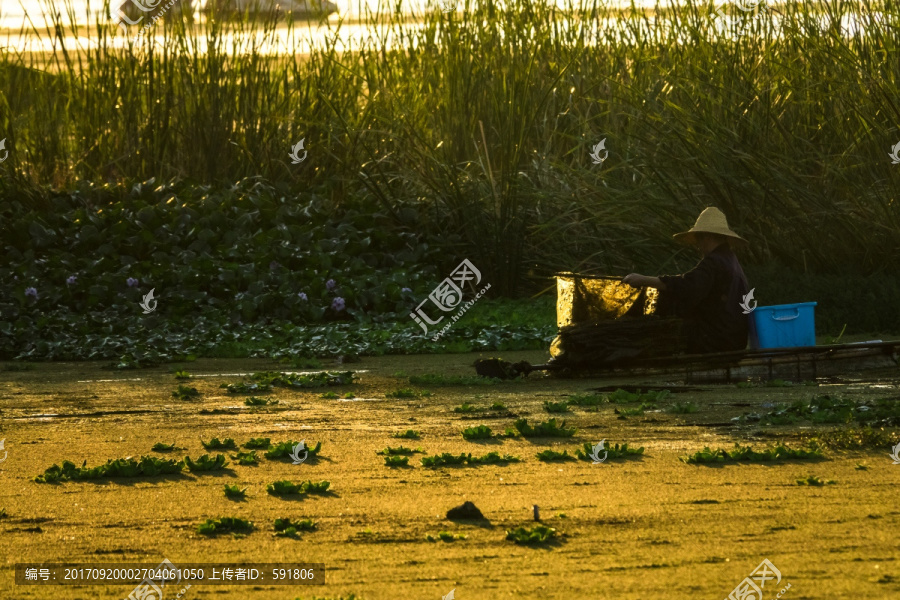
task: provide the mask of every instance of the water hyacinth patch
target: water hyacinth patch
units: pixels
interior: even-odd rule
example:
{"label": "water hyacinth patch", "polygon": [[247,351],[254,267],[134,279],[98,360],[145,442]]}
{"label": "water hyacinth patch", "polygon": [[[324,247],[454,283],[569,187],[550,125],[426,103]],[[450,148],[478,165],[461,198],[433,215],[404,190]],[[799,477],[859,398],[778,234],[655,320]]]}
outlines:
{"label": "water hyacinth patch", "polygon": [[177,449],[175,443],[169,444],[165,444],[157,441],[151,449],[152,451],[159,452],[169,452],[173,451]]}
{"label": "water hyacinth patch", "polygon": [[568,451],[558,452],[548,449],[536,454],[537,458],[542,461],[548,462],[557,461],[562,461],[575,460],[577,459],[566,452]]}
{"label": "water hyacinth patch", "polygon": [[408,466],[409,458],[408,456],[385,456],[384,459],[385,466],[392,467],[404,467]]}
{"label": "water hyacinth patch", "polygon": [[470,440],[489,439],[493,437],[493,434],[491,428],[485,425],[478,425],[480,426],[466,428],[462,433],[463,439]]}
{"label": "water hyacinth patch", "polygon": [[288,518],[280,518],[274,520],[273,527],[276,532],[276,535],[280,536],[296,538],[299,532],[311,532],[317,530],[317,524],[310,519],[305,519],[297,521],[293,521]]}
{"label": "water hyacinth patch", "polygon": [[421,433],[415,430],[410,429],[403,432],[399,432],[392,434],[392,437],[398,439],[414,439],[416,440],[421,439]]}
{"label": "water hyacinth patch", "polygon": [[256,406],[277,405],[280,401],[267,398],[261,398],[254,396],[252,396],[244,400],[244,404],[248,406]]}
{"label": "water hyacinth patch", "polygon": [[208,519],[199,525],[197,529],[198,533],[205,535],[217,535],[225,533],[248,533],[253,531],[254,527],[253,523],[245,519],[234,517],[223,517],[219,519]]}
{"label": "water hyacinth patch", "polygon": [[231,485],[224,484],[224,493],[227,498],[232,499],[244,499],[245,497],[247,488],[242,489],[235,485]]}
{"label": "water hyacinth patch", "polygon": [[[289,458],[293,453],[293,448],[300,442],[292,441],[286,441],[272,445],[270,449],[265,453],[266,458],[272,459]],[[320,441],[313,447],[307,446],[308,458],[312,458],[318,454],[322,446],[322,442]]]}
{"label": "water hyacinth patch", "polygon": [[754,451],[750,446],[743,447],[736,443],[734,449],[730,451],[719,449],[714,451],[707,447],[691,455],[681,457],[682,461],[688,464],[695,464],[729,462],[770,462],[792,460],[814,460],[824,458],[820,448],[814,443],[810,443],[807,450],[789,448],[781,444],[761,452]]}
{"label": "water hyacinth patch", "polygon": [[93,467],[77,467],[70,460],[63,461],[62,466],[54,465],[47,469],[45,473],[34,478],[37,483],[54,483],[75,480],[84,480],[110,478],[149,477],[180,473],[184,466],[184,462],[171,459],[167,460],[143,455],[138,461],[131,457],[109,460],[106,464]]}
{"label": "water hyacinth patch", "polygon": [[424,453],[424,450],[420,447],[413,449],[407,448],[401,445],[401,446],[394,448],[389,446],[380,451],[376,451],[376,454],[388,456],[391,455],[398,455],[409,456],[415,453]]}
{"label": "water hyacinth patch", "polygon": [[233,438],[227,438],[223,441],[221,441],[216,437],[205,443],[201,438],[201,444],[205,450],[237,449],[237,446]]}
{"label": "water hyacinth patch", "polygon": [[338,372],[331,372],[325,371],[306,374],[299,374],[283,373],[271,371],[253,373],[251,379],[262,384],[289,388],[302,389],[353,384],[357,376],[352,371]]}
{"label": "water hyacinth patch", "polygon": [[204,454],[195,461],[188,456],[183,459],[185,464],[191,472],[204,472],[218,470],[223,470],[228,464],[224,455],[218,454],[215,458],[211,458],[208,454]]}
{"label": "water hyacinth patch", "polygon": [[326,493],[331,483],[327,481],[323,481],[316,483],[309,481],[295,484],[288,480],[280,480],[267,485],[267,492],[272,495],[280,496],[291,495],[314,494],[322,494]]}
{"label": "water hyacinth patch", "polygon": [[507,531],[506,539],[521,545],[533,545],[545,543],[556,535],[556,529],[542,525],[538,525],[531,529],[527,529],[523,527],[519,527],[515,529]]}
{"label": "water hyacinth patch", "polygon": [[[627,443],[620,445],[617,443],[608,447],[604,450],[607,459],[616,459],[637,457],[643,455],[644,447],[630,448]],[[593,455],[593,446],[589,443],[584,443],[580,449],[576,449],[575,455],[578,459],[593,462],[592,453]]]}
{"label": "water hyacinth patch", "polygon": [[542,422],[534,426],[529,425],[526,418],[522,418],[517,420],[514,425],[515,429],[524,437],[528,438],[537,437],[572,437],[576,432],[576,428],[567,429],[565,426],[565,421],[557,421],[554,417],[546,422]]}
{"label": "water hyacinth patch", "polygon": [[252,438],[242,446],[245,448],[252,449],[268,449],[270,445],[270,438]]}
{"label": "water hyacinth patch", "polygon": [[246,466],[257,465],[259,461],[258,457],[255,450],[248,452],[239,452],[236,454],[230,455],[232,459],[237,461],[239,465]]}
{"label": "water hyacinth patch", "polygon": [[197,389],[193,387],[183,385],[179,385],[177,389],[172,392],[172,396],[180,400],[187,400],[198,397],[200,395]]}
{"label": "water hyacinth patch", "polygon": [[258,392],[268,392],[272,388],[268,385],[270,384],[250,383],[238,382],[240,383],[225,384],[221,384],[220,387],[226,389],[229,394],[245,394],[249,393],[252,394]]}

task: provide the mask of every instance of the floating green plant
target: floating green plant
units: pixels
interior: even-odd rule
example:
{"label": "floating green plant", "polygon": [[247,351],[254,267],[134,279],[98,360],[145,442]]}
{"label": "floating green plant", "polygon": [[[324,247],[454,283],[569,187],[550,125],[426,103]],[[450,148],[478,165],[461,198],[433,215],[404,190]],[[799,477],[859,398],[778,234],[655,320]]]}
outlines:
{"label": "floating green plant", "polygon": [[809,445],[809,450],[799,449],[792,449],[780,444],[772,448],[759,452],[754,451],[750,446],[742,447],[735,443],[735,449],[728,451],[722,449],[712,450],[708,447],[691,455],[681,457],[682,461],[689,464],[704,463],[733,462],[767,462],[791,460],[804,460],[819,459],[823,456],[821,450],[814,444]]}
{"label": "floating green plant", "polygon": [[70,461],[64,460],[61,467],[55,464],[49,468],[41,475],[35,477],[34,481],[41,483],[54,483],[72,480],[86,480],[108,478],[148,477],[181,473],[184,466],[183,461],[177,461],[173,459],[164,459],[148,456],[142,456],[138,461],[131,457],[109,460],[106,464],[93,467],[77,467]]}
{"label": "floating green plant", "polygon": [[537,458],[542,461],[548,462],[557,461],[577,460],[573,456],[569,455],[567,451],[557,452],[550,449],[547,449],[536,454]]}
{"label": "floating green plant", "polygon": [[277,405],[280,401],[266,398],[261,398],[254,396],[252,396],[244,400],[244,404],[250,406],[254,406]]}
{"label": "floating green plant", "polygon": [[232,454],[231,458],[236,461],[241,465],[246,466],[257,465],[259,461],[258,457],[255,450],[248,452],[239,452],[236,454]]}
{"label": "floating green plant", "polygon": [[234,517],[223,517],[219,519],[206,519],[206,521],[198,525],[198,533],[205,535],[217,535],[225,533],[250,533],[254,528],[253,523],[245,519]]}
{"label": "floating green plant", "polygon": [[219,453],[214,459],[207,454],[204,454],[194,461],[188,455],[184,459],[184,463],[191,472],[203,472],[217,470],[222,470],[227,466],[226,457]]}
{"label": "floating green plant", "polygon": [[565,421],[557,421],[554,417],[546,422],[542,422],[534,426],[530,426],[525,418],[517,420],[514,425],[515,429],[524,437],[528,438],[541,437],[572,437],[576,432],[576,428],[567,429],[565,426]]}
{"label": "floating green plant", "polygon": [[179,385],[176,391],[172,391],[172,396],[180,400],[188,400],[199,396],[199,392],[196,388],[183,385]]}
{"label": "floating green plant", "polygon": [[542,525],[538,525],[530,529],[522,527],[507,531],[506,539],[521,545],[534,545],[546,543],[556,536],[556,529]]}
{"label": "floating green plant", "polygon": [[170,444],[165,444],[157,441],[151,449],[152,451],[159,452],[170,452],[178,449],[174,443]]}
{"label": "floating green plant", "polygon": [[[290,457],[294,451],[294,447],[300,442],[294,441],[284,441],[271,446],[269,450],[265,453],[265,457],[269,459],[276,459]],[[307,456],[310,458],[316,456],[322,447],[322,442],[320,441],[313,447],[307,447],[304,449],[308,452]]]}
{"label": "floating green plant", "polygon": [[174,372],[174,377],[179,380],[186,380],[191,378],[192,377],[190,373],[186,371],[181,370]]}
{"label": "floating green plant", "polygon": [[270,438],[252,438],[242,446],[245,448],[252,449],[268,449],[270,445]]}
{"label": "floating green plant", "polygon": [[563,413],[568,411],[568,403],[564,401],[560,402],[544,401],[543,406],[546,412],[551,413]]}
{"label": "floating green plant", "polygon": [[450,532],[442,531],[435,536],[430,534],[426,534],[426,540],[430,542],[437,542],[438,540],[446,542],[451,542],[457,540],[464,540],[468,537],[464,534],[454,534]]}
{"label": "floating green plant", "polygon": [[246,494],[246,488],[241,489],[236,485],[230,485],[224,484],[224,492],[225,496],[231,499],[243,499]]}
{"label": "floating green plant", "polygon": [[390,446],[386,447],[382,450],[376,452],[377,454],[384,455],[400,455],[409,456],[415,453],[424,453],[423,449],[419,447],[414,449],[407,448],[401,445],[401,446],[395,448]]}
{"label": "floating green plant", "polygon": [[205,450],[233,449],[237,449],[237,446],[233,438],[227,438],[223,441],[220,441],[217,437],[212,439],[208,442],[204,442],[201,438],[201,444]]}
{"label": "floating green plant", "polygon": [[294,521],[288,518],[280,518],[274,520],[273,527],[277,535],[287,537],[297,537],[298,532],[311,532],[317,530],[317,524],[310,519],[306,519]]}
{"label": "floating green plant", "polygon": [[272,495],[280,496],[306,494],[322,494],[326,493],[331,483],[327,481],[323,481],[316,483],[309,481],[296,484],[288,480],[280,480],[272,483],[267,486],[267,492]]}
{"label": "floating green plant", "polygon": [[414,439],[416,440],[421,439],[421,433],[418,431],[409,429],[404,432],[394,433],[391,437],[398,439]]}
{"label": "floating green plant", "polygon": [[384,459],[385,465],[389,467],[403,467],[408,466],[409,460],[409,456],[385,456]]}
{"label": "floating green plant", "polygon": [[493,434],[491,428],[485,425],[480,425],[475,427],[469,427],[462,431],[463,438],[467,440],[472,440],[489,439],[493,437]]}

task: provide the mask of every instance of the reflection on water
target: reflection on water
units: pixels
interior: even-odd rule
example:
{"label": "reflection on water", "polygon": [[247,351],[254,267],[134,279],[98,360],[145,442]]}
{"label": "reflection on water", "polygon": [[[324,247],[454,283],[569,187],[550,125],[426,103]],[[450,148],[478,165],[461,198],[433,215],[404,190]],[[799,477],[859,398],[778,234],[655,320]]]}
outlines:
{"label": "reflection on water", "polygon": [[[397,46],[400,39],[398,28],[360,23],[368,15],[395,11],[397,7],[393,0],[332,0],[338,7],[338,13],[330,16],[327,22],[311,21],[296,21],[292,28],[280,26],[262,42],[254,40],[255,51],[264,54],[305,54],[313,48],[335,47],[338,52],[386,44],[389,49]],[[70,50],[97,44],[89,32],[103,12],[104,0],[2,0],[0,7],[0,50],[5,48],[23,53],[46,53],[60,49],[58,41],[43,30],[39,36],[32,29],[44,30],[50,23],[48,6],[61,13],[64,25],[70,23],[68,7],[72,7],[75,25],[87,27],[78,35],[67,29],[63,44]],[[655,25],[656,18],[652,16],[625,31],[615,26],[619,42],[632,43],[657,35],[666,29],[666,24]],[[440,9],[442,4],[451,0],[403,0],[400,12],[413,18],[404,28],[408,31],[422,27],[414,18],[427,11]],[[602,33],[610,23],[610,19],[600,19],[588,24],[567,22],[560,23],[562,28],[590,29],[589,36],[596,40],[603,38]],[[128,29],[128,37],[119,34],[105,45],[122,48],[141,31],[139,25]],[[851,36],[861,29],[859,21],[851,16],[844,16],[842,26],[846,35]],[[733,17],[723,16],[712,26],[721,31],[732,31]],[[200,12],[208,0],[193,0],[198,24],[206,20]],[[632,0],[606,0],[605,5],[611,7],[631,7]],[[770,19],[777,28],[780,19],[769,11],[764,10],[755,18]],[[635,6],[651,8],[657,5],[657,0],[634,0]],[[562,7],[594,0],[555,0],[556,5]],[[243,52],[240,47],[251,43],[246,33],[236,45],[236,52]],[[205,37],[197,40],[197,48],[202,52],[206,50]],[[232,48],[233,36],[224,35],[225,47]],[[683,0],[659,0],[662,7],[674,2],[680,4]],[[153,38],[159,45],[164,41],[160,33]],[[467,0],[455,0],[461,11]],[[111,5],[115,6],[123,0],[109,0]],[[820,19],[820,26],[824,26],[824,14]]]}

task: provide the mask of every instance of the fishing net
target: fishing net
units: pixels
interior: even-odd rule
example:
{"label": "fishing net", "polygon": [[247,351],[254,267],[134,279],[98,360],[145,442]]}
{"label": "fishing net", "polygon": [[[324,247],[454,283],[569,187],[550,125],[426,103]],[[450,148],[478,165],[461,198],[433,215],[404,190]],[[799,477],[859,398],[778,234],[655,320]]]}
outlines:
{"label": "fishing net", "polygon": [[566,273],[557,275],[557,322],[559,334],[552,343],[550,349],[553,363],[573,367],[606,366],[624,363],[630,360],[671,355],[683,351],[682,319],[662,317],[656,314],[659,294],[655,288],[634,288],[615,278],[591,277]]}

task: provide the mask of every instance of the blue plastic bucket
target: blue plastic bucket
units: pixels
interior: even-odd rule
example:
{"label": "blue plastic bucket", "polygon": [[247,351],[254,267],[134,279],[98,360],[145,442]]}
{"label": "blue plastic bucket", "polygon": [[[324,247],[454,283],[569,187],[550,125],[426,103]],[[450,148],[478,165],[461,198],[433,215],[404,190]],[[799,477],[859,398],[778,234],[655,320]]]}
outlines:
{"label": "blue plastic bucket", "polygon": [[801,303],[770,306],[758,306],[752,313],[751,333],[755,329],[758,344],[757,348],[781,348],[815,346],[815,334],[814,309],[816,302]]}

